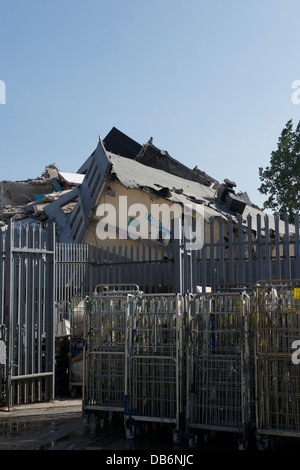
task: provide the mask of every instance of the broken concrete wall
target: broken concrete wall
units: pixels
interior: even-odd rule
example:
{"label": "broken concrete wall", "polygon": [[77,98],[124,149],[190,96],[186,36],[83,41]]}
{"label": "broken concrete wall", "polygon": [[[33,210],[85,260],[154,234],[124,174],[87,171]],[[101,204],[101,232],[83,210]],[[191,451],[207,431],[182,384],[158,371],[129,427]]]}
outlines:
{"label": "broken concrete wall", "polygon": [[18,182],[8,181],[2,181],[0,184],[0,207],[3,207],[7,205],[15,206],[24,205],[39,199],[45,194],[51,193],[55,191],[57,184],[53,182],[37,181],[22,181]]}

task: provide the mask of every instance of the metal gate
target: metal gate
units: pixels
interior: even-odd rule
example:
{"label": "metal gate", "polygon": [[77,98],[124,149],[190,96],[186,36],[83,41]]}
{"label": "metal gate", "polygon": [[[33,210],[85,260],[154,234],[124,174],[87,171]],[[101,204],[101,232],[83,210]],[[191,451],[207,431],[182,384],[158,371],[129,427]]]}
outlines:
{"label": "metal gate", "polygon": [[260,445],[268,445],[267,436],[300,436],[300,366],[299,362],[300,318],[300,280],[288,281],[259,282],[256,287],[255,346],[256,405],[256,425],[258,436],[262,438]]}
{"label": "metal gate", "polygon": [[127,438],[132,438],[134,434],[135,422],[149,422],[174,423],[173,436],[174,443],[181,439],[182,427],[183,400],[182,389],[183,359],[183,321],[181,296],[173,294],[165,295],[149,295],[136,296],[131,299],[129,304],[127,328],[128,332],[126,352],[125,391],[125,426]]}
{"label": "metal gate", "polygon": [[54,398],[55,354],[55,236],[54,224],[50,224],[44,227],[40,225],[20,225],[10,222],[5,237],[5,271],[2,278],[5,286],[5,305],[3,322],[7,328],[6,380],[7,394],[6,398],[8,406],[16,404],[38,401],[48,401]]}
{"label": "metal gate", "polygon": [[240,434],[240,447],[246,447],[248,440],[247,432],[251,423],[251,395],[249,333],[249,319],[250,299],[246,293],[220,293],[217,294],[190,295],[188,300],[189,322],[189,338],[187,352],[187,411],[186,422],[191,446],[197,437],[196,431],[201,430],[233,432]]}

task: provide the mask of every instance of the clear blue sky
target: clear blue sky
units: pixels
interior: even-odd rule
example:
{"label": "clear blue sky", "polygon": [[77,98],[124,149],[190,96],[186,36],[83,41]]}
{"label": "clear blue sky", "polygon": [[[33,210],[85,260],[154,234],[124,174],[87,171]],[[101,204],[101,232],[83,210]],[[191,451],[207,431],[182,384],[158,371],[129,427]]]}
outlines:
{"label": "clear blue sky", "polygon": [[155,144],[190,167],[196,166],[220,181],[228,177],[237,183],[237,190],[246,191],[254,203],[261,205],[264,199],[257,190],[259,185],[258,168],[269,164],[271,151],[277,148],[278,137],[289,118],[296,125],[300,119],[300,106],[292,103],[292,82],[300,79],[300,0],[17,0],[0,0],[0,79],[6,83],[6,104],[0,106],[0,147],[1,163],[0,180],[22,180],[40,175],[48,163],[55,163],[63,171],[76,171],[96,147],[99,135],[104,137],[114,125],[143,145],[152,135]]}

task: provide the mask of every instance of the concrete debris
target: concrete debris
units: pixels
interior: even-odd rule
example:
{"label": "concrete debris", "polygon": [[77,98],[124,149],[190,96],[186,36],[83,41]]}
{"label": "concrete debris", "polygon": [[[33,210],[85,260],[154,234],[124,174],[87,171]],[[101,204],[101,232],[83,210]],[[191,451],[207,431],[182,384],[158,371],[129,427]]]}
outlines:
{"label": "concrete debris", "polygon": [[[21,181],[4,181],[0,182],[0,228],[3,230],[7,225],[8,219],[13,219],[14,221],[25,220],[46,221],[48,218],[45,209],[50,203],[57,200],[80,185],[83,181],[84,175],[62,172],[57,168],[55,164],[51,164],[45,167],[45,171],[38,178]],[[70,213],[76,204],[76,199],[63,206],[64,213]]]}
{"label": "concrete debris", "polygon": [[60,172],[58,174],[65,183],[67,185],[78,185],[82,184],[84,177],[84,175],[76,173],[71,173],[58,171]]}

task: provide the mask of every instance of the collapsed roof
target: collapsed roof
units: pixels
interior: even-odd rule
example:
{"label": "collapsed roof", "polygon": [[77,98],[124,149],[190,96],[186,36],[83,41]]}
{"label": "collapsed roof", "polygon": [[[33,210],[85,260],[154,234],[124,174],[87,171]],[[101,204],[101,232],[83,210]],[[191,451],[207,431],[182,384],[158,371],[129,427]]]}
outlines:
{"label": "collapsed roof", "polygon": [[129,158],[149,167],[165,171],[173,175],[208,186],[214,184],[218,184],[218,181],[197,168],[191,169],[186,166],[169,155],[167,151],[160,149],[153,145],[153,138],[151,137],[147,143],[143,145],[136,142],[114,127],[103,140],[103,143],[106,150],[114,154]]}

